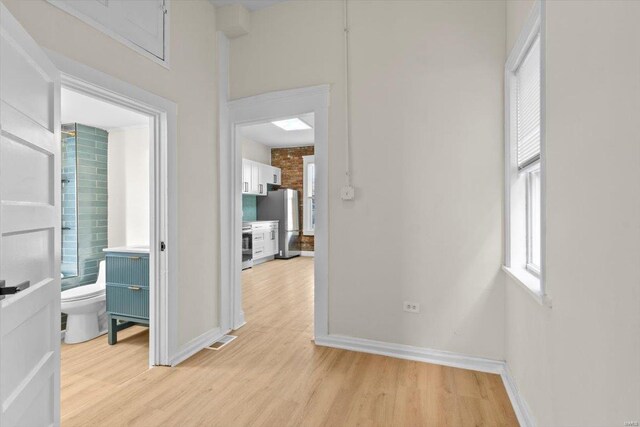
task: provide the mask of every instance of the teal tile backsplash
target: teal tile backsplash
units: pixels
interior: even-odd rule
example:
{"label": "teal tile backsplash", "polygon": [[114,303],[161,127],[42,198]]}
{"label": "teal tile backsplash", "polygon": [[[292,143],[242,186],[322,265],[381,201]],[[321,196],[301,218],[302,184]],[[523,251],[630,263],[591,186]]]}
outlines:
{"label": "teal tile backsplash", "polygon": [[257,196],[253,195],[243,195],[242,198],[243,217],[243,221],[257,221]]}

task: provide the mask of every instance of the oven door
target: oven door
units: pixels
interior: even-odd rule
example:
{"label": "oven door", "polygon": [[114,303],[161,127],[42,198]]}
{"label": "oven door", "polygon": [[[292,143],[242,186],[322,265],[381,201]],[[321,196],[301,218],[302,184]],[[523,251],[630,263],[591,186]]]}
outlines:
{"label": "oven door", "polygon": [[252,245],[252,234],[251,230],[243,230],[242,237],[242,270],[253,267],[252,252],[253,252]]}

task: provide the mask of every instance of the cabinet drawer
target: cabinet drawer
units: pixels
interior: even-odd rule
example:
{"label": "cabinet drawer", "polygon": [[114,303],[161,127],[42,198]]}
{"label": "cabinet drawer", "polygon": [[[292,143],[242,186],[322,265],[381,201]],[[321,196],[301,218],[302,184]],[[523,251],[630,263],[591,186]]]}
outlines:
{"label": "cabinet drawer", "polygon": [[258,259],[263,257],[266,256],[264,247],[260,247],[262,248],[254,248],[253,253],[253,257],[254,259]]}
{"label": "cabinet drawer", "polygon": [[147,255],[127,254],[108,254],[106,258],[106,282],[110,283],[132,285],[149,288],[149,258]]}
{"label": "cabinet drawer", "polygon": [[261,232],[262,233],[253,233],[253,243],[262,242],[265,240],[265,234]]}
{"label": "cabinet drawer", "polygon": [[148,319],[149,315],[149,289],[144,287],[129,285],[107,283],[106,288],[106,310],[110,313],[138,317]]}

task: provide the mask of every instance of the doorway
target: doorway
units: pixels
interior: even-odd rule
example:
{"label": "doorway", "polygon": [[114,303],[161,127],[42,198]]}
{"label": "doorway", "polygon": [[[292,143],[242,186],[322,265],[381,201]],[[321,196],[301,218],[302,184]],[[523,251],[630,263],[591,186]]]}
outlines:
{"label": "doorway", "polygon": [[283,312],[292,313],[286,322],[293,322],[296,327],[310,328],[313,324],[313,289],[315,210],[317,205],[315,195],[315,114],[311,112],[289,117],[274,117],[266,121],[236,125],[235,141],[240,145],[242,157],[242,274],[242,305],[247,323],[263,325],[280,324],[284,321]]}
{"label": "doorway", "polygon": [[[148,197],[141,202],[148,205],[148,229],[137,236],[130,236],[132,246],[144,246],[144,238],[148,239],[148,315],[149,329],[147,366],[175,365],[177,306],[175,297],[177,278],[177,253],[173,249],[177,243],[177,167],[176,163],[177,137],[176,129],[177,113],[176,104],[105,74],[78,63],[52,51],[46,52],[61,72],[61,90],[87,97],[133,115],[143,116],[146,121],[148,152],[136,154],[146,156],[148,168]],[[118,319],[117,324],[125,323]],[[141,228],[138,221],[137,231]],[[132,331],[124,331],[125,335]]]}
{"label": "doorway", "polygon": [[[329,85],[310,87],[270,93],[232,101],[228,103],[228,132],[221,132],[221,202],[223,206],[227,200],[229,210],[221,212],[221,226],[232,232],[221,234],[222,276],[230,278],[227,284],[223,280],[221,296],[221,308],[223,329],[228,330],[237,329],[245,324],[245,316],[242,304],[243,218],[243,186],[247,187],[243,178],[242,144],[238,136],[244,127],[280,121],[312,116],[313,120],[313,169],[315,188],[312,200],[315,206],[313,220],[314,259],[313,278],[313,331],[315,338],[327,336],[328,332],[328,170],[328,123]],[[268,190],[257,187],[256,192]],[[227,112],[222,111],[223,118]]]}
{"label": "doorway", "polygon": [[[71,387],[78,388],[90,378],[100,379],[105,387],[118,384],[147,370],[149,366],[149,328],[154,328],[149,319],[149,290],[158,284],[149,280],[149,263],[151,219],[150,204],[150,150],[152,130],[149,116],[67,88],[61,87],[61,268],[61,302],[63,343],[61,349],[62,408],[65,412],[77,402],[65,390]],[[128,355],[126,363],[115,362],[123,352]]]}

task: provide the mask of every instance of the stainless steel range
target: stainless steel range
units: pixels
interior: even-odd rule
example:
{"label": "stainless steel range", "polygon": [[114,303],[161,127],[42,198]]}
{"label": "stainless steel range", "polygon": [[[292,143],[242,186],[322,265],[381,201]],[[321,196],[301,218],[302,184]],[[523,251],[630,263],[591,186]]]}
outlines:
{"label": "stainless steel range", "polygon": [[252,225],[249,223],[243,223],[242,232],[242,270],[247,269],[253,267],[253,263],[252,252],[253,252],[252,245]]}

